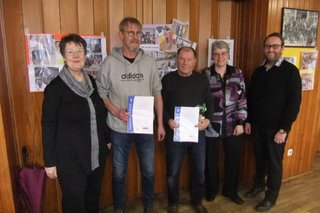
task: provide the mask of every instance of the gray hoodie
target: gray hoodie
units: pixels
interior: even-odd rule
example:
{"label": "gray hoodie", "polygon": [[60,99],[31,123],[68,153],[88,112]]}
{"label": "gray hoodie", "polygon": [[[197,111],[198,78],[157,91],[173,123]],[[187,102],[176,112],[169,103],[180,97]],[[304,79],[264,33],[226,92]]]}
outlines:
{"label": "gray hoodie", "polygon": [[[122,48],[117,47],[113,49],[112,53],[101,63],[101,69],[97,78],[97,84],[99,93],[102,99],[108,97],[113,104],[118,108],[127,109],[128,96],[155,96],[161,94],[162,87],[155,61],[152,57],[147,55],[141,48],[133,63],[131,63],[123,57]],[[123,133],[127,133],[127,125],[117,118],[113,116],[110,112],[108,112],[107,123],[112,130]]]}

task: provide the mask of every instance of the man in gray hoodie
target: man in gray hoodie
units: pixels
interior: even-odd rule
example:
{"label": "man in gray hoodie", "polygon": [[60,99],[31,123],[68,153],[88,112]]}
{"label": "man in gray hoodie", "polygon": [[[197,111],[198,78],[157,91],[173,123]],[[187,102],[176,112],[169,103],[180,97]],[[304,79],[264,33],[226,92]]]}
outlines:
{"label": "man in gray hoodie", "polygon": [[157,121],[157,132],[158,140],[164,140],[165,132],[163,125],[163,103],[161,93],[162,87],[157,69],[155,60],[144,52],[140,47],[142,32],[142,25],[137,19],[130,17],[126,17],[119,23],[119,36],[122,42],[123,46],[114,48],[111,54],[103,62],[101,66],[101,70],[97,78],[97,83],[100,95],[103,100],[108,111],[107,123],[111,130],[112,155],[113,171],[112,175],[113,181],[113,203],[115,211],[120,213],[124,211],[125,205],[125,193],[128,158],[132,143],[133,141],[136,147],[137,153],[139,159],[142,178],[141,183],[143,195],[142,201],[144,206],[145,212],[153,212],[154,190],[154,152],[153,135],[147,134],[131,134],[127,133],[128,112],[126,111],[128,103],[128,96],[154,96],[154,102]]}

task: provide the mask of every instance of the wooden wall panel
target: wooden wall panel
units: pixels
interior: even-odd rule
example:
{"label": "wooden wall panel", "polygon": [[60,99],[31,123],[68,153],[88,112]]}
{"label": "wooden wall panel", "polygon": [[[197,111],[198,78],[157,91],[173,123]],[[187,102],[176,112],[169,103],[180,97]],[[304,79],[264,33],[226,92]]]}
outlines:
{"label": "wooden wall panel", "polygon": [[143,9],[142,18],[142,23],[152,23],[153,17],[153,0],[143,0],[142,5],[142,11]]}
{"label": "wooden wall panel", "polygon": [[23,13],[24,23],[24,27],[29,29],[29,31],[34,33],[38,33],[42,32],[42,13],[41,0],[33,0],[29,1],[22,1]]}
{"label": "wooden wall panel", "polygon": [[194,33],[198,34],[198,38],[197,43],[198,43],[197,48],[198,57],[197,61],[198,65],[197,68],[198,70],[202,70],[206,68],[207,67],[208,53],[208,40],[211,36],[211,29],[208,27],[211,26],[211,20],[208,20],[208,17],[211,17],[211,10],[212,6],[211,4],[211,0],[202,0],[199,6],[198,24],[198,31],[194,32]]}
{"label": "wooden wall panel", "polygon": [[[0,177],[0,212],[15,212],[14,197],[14,188],[12,182],[15,173],[9,171],[12,170],[12,166],[15,162],[14,156],[9,156],[14,150],[13,143],[9,143],[13,141],[13,132],[11,120],[11,116],[6,113],[10,112],[7,107],[11,105],[10,104],[8,94],[6,88],[7,84],[6,79],[7,62],[6,49],[6,39],[4,26],[3,9],[2,1],[0,1],[0,73],[4,74],[0,76],[0,103],[4,103],[3,107],[0,104],[0,160],[1,164],[0,171],[1,176]],[[1,109],[5,107],[6,111]]]}
{"label": "wooden wall panel", "polygon": [[152,23],[155,24],[162,23],[166,23],[166,0],[153,0],[153,6],[152,10],[153,12],[153,16]]}
{"label": "wooden wall panel", "polygon": [[185,22],[190,21],[190,11],[192,10],[190,6],[191,3],[189,2],[192,0],[177,0],[177,5],[176,10],[177,8],[177,13],[176,17],[173,18],[175,18]]}
{"label": "wooden wall panel", "polygon": [[109,21],[108,19],[109,31],[110,49],[111,51],[113,47],[120,46],[121,44],[121,42],[119,38],[119,28],[118,26],[120,22],[124,16],[124,7],[123,0],[115,0],[117,1],[110,0],[109,3]]}
{"label": "wooden wall panel", "polygon": [[[218,0],[214,0],[212,1],[211,12],[212,10],[211,15],[211,36],[209,36],[213,38],[217,38],[219,37],[219,33],[220,25],[219,26],[220,20],[219,2]],[[235,26],[237,26],[236,24]]]}
{"label": "wooden wall panel", "polygon": [[94,34],[94,30],[93,5],[93,0],[78,0],[78,14],[79,32],[81,34]]}
{"label": "wooden wall panel", "polygon": [[0,159],[1,163],[0,172],[0,183],[1,181],[0,190],[0,212],[15,212],[15,209],[13,196],[12,185],[9,166],[7,149],[5,137],[4,132],[5,134],[2,115],[1,105],[0,107]]}
{"label": "wooden wall panel", "polygon": [[167,0],[166,3],[167,6],[166,11],[166,23],[171,23],[173,18],[176,18],[177,16],[177,0]]}
{"label": "wooden wall panel", "polygon": [[59,33],[61,32],[60,23],[60,15],[59,0],[43,0],[42,3],[42,8],[43,14],[46,14],[43,17],[43,27],[44,27],[43,31],[46,33]]}
{"label": "wooden wall panel", "polygon": [[137,15],[137,1],[135,0],[125,0],[124,3],[124,16],[136,17]]}
{"label": "wooden wall panel", "polygon": [[60,15],[61,29],[61,33],[79,33],[78,7],[78,3],[77,0],[69,0],[67,1],[60,1]]}
{"label": "wooden wall panel", "polygon": [[143,12],[144,12],[142,7],[140,6],[143,4],[143,0],[137,0],[137,5],[141,5],[138,7],[137,8],[137,13],[136,18],[138,18],[138,20],[143,20]]}
{"label": "wooden wall panel", "polygon": [[[108,4],[105,0],[94,0],[94,12],[93,10],[94,16],[94,34],[101,35],[102,32],[105,36],[109,35],[108,20],[109,9],[108,8],[109,5]],[[110,52],[110,40],[108,36],[107,43],[107,52]]]}

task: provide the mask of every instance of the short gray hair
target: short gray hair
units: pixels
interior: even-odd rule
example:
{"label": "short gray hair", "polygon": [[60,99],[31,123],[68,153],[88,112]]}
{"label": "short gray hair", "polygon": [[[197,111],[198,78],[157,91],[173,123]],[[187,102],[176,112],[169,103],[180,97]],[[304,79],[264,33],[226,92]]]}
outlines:
{"label": "short gray hair", "polygon": [[139,20],[133,17],[126,17],[120,22],[119,26],[119,30],[122,31],[124,31],[126,27],[130,24],[136,25],[137,26],[141,29],[142,29],[142,25],[139,21]]}
{"label": "short gray hair", "polygon": [[220,40],[218,40],[212,43],[212,51],[213,53],[215,49],[226,49],[229,55],[230,53],[230,48],[227,42]]}

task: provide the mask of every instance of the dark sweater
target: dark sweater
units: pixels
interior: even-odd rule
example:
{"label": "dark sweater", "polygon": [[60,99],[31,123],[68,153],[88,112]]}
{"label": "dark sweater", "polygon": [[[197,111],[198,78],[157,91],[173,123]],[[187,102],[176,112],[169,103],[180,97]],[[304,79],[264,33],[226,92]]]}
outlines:
{"label": "dark sweater", "polygon": [[[58,172],[72,172],[74,166],[80,166],[85,173],[91,173],[91,140],[90,111],[87,99],[82,97],[81,97],[74,93],[62,80],[59,76],[50,82],[50,83],[45,89],[42,110],[42,131],[43,153],[45,165],[47,167],[57,166]],[[90,97],[95,108],[97,124],[97,130],[99,141],[99,162],[101,166],[105,163],[106,153],[106,110],[103,102],[98,94],[96,85],[94,80],[90,77],[94,88],[94,92]]]}
{"label": "dark sweater", "polygon": [[301,101],[301,92],[302,86],[299,71],[294,65],[284,60],[283,60],[280,66],[274,66],[266,72],[265,66],[261,66],[256,69],[252,77],[251,83],[248,94],[248,122],[259,125],[259,126],[275,130],[282,129],[289,131],[298,114]]}
{"label": "dark sweater", "polygon": [[[163,115],[164,113],[164,122],[167,132],[167,138],[172,140],[173,130],[169,129],[168,123],[169,119],[174,119],[174,107],[177,106],[194,107],[201,104],[205,103],[207,107],[207,111],[205,113],[205,117],[212,121],[213,117],[214,106],[208,79],[204,73],[201,74],[194,71],[191,76],[185,77],[181,77],[176,70],[168,74],[163,77],[162,82],[162,94],[164,106]],[[204,131],[200,131],[200,134],[204,134]]]}

